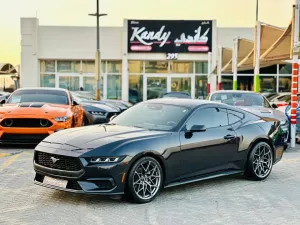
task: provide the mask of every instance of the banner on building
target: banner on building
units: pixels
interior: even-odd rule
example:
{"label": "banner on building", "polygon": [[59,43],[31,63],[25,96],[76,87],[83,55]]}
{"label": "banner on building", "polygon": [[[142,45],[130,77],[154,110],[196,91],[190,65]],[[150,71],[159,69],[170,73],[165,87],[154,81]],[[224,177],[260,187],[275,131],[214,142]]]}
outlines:
{"label": "banner on building", "polygon": [[206,53],[212,51],[212,21],[210,20],[203,21],[187,20],[128,20],[128,52],[140,52],[163,53]]}

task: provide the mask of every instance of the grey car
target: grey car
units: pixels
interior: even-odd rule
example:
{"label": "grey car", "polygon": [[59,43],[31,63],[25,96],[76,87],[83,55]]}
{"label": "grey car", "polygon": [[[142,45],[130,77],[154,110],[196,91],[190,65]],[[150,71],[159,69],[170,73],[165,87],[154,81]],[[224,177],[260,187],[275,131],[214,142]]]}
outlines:
{"label": "grey car", "polygon": [[262,94],[249,91],[235,91],[229,90],[231,91],[217,91],[213,92],[208,96],[208,100],[216,102],[224,103],[229,105],[238,107],[261,117],[266,117],[278,119],[280,122],[283,133],[284,142],[285,144],[285,148],[287,148],[289,139],[289,130],[290,126],[289,121],[287,117],[283,111],[277,110],[277,106],[275,104],[271,104]]}

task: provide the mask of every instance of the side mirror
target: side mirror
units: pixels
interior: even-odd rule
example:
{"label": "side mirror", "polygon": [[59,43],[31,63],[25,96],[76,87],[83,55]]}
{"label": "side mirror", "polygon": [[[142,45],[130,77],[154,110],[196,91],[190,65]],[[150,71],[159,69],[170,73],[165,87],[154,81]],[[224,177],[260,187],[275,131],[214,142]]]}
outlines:
{"label": "side mirror", "polygon": [[0,104],[2,105],[6,103],[6,100],[5,99],[1,101]]}
{"label": "side mirror", "polygon": [[75,100],[73,100],[72,105],[74,106],[79,105]]}
{"label": "side mirror", "polygon": [[190,132],[205,132],[206,131],[206,127],[203,125],[193,125],[189,131]]}
{"label": "side mirror", "polygon": [[270,106],[275,109],[279,107],[274,103]]}

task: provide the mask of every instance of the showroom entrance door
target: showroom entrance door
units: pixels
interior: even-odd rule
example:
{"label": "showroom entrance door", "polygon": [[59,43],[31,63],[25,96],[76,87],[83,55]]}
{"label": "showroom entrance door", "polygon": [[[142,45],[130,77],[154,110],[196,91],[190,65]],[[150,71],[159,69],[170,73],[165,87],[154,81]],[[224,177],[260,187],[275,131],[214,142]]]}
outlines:
{"label": "showroom entrance door", "polygon": [[193,93],[194,90],[192,90],[195,85],[192,84],[194,79],[193,80],[191,75],[168,74],[156,75],[146,74],[148,75],[144,75],[143,96],[143,101],[151,99],[160,98],[162,97],[164,93],[173,91],[176,92],[184,92],[188,93],[192,96],[194,96]]}

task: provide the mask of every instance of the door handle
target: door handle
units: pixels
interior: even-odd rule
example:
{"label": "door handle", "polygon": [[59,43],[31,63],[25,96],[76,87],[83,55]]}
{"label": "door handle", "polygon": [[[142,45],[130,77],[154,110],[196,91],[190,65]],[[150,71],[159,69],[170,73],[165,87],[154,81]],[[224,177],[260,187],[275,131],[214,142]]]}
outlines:
{"label": "door handle", "polygon": [[235,136],[233,135],[227,134],[229,135],[224,136],[225,141],[226,140],[230,140],[235,138]]}

